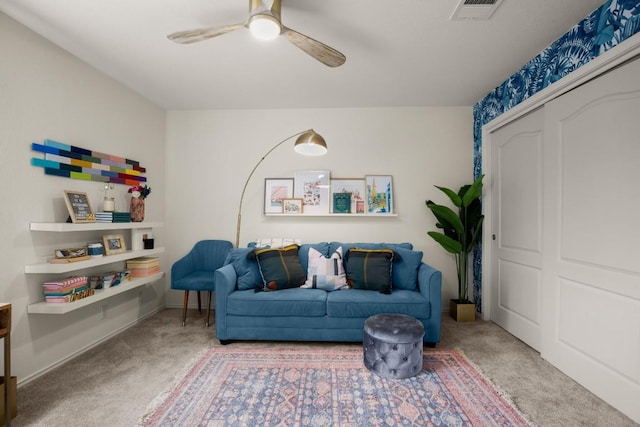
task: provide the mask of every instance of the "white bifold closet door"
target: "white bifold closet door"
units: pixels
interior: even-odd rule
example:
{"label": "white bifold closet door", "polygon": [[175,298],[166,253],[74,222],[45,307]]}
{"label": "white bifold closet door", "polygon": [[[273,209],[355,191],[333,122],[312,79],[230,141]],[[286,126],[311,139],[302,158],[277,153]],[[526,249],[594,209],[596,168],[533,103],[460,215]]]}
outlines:
{"label": "white bifold closet door", "polygon": [[584,84],[490,133],[491,175],[490,180],[491,238],[489,272],[484,285],[490,287],[491,319],[508,331],[540,352],[541,356],[606,401],[640,423],[640,59],[636,58]]}
{"label": "white bifold closet door", "polygon": [[543,150],[543,245],[542,328],[541,355],[570,376],[638,422],[640,418],[640,60],[636,58],[552,101],[545,105],[545,133]]}

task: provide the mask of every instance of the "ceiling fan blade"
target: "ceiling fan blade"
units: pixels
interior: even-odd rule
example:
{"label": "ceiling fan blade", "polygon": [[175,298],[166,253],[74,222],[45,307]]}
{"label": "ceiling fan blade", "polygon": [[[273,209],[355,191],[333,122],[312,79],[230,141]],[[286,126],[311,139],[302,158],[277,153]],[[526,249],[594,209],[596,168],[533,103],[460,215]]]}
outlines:
{"label": "ceiling fan blade", "polygon": [[345,63],[346,58],[342,53],[314,39],[282,25],[282,33],[288,40],[290,42],[317,60],[330,67],[338,67]]}
{"label": "ceiling fan blade", "polygon": [[188,44],[206,40],[215,37],[219,36],[238,29],[246,27],[245,22],[240,24],[235,24],[191,30],[175,32],[167,36],[169,39],[177,43]]}

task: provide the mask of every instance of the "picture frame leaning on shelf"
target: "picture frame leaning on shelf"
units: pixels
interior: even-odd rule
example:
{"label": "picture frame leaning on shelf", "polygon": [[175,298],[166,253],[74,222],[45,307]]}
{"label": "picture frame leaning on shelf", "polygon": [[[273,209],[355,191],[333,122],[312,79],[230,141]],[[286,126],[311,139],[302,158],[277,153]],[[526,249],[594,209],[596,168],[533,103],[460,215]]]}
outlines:
{"label": "picture frame leaning on shelf", "polygon": [[95,215],[92,209],[87,193],[67,190],[64,191],[64,199],[69,213],[70,221],[68,219],[67,222],[78,223],[91,223],[95,222]]}
{"label": "picture frame leaning on shelf", "polygon": [[112,255],[121,253],[126,252],[127,248],[126,247],[126,243],[122,234],[116,234],[112,235],[104,235],[103,238],[104,246],[106,255]]}

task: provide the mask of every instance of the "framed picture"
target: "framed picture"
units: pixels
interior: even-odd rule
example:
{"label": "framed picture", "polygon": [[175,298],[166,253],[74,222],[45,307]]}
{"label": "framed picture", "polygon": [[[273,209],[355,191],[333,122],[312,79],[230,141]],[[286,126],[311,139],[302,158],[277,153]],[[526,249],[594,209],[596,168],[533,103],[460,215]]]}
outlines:
{"label": "framed picture", "polygon": [[299,198],[283,198],[282,201],[282,213],[289,214],[302,214],[304,211],[303,199]]}
{"label": "framed picture", "polygon": [[365,177],[366,185],[366,208],[368,214],[393,214],[393,209],[394,197],[393,193],[392,178],[390,175],[368,175]]}
{"label": "framed picture", "polygon": [[[365,181],[363,178],[347,178],[341,179],[338,178],[330,180],[331,184],[331,213],[340,213],[363,214],[365,213]],[[339,196],[342,194],[350,194],[348,208],[344,203],[347,196]],[[338,201],[338,206],[336,205],[336,201]]]}
{"label": "framed picture", "polygon": [[328,170],[323,170],[319,171],[299,171],[295,173],[294,197],[303,199],[304,213],[329,213],[330,200],[329,202],[330,173]]}
{"label": "framed picture", "polygon": [[126,244],[123,235],[118,234],[116,235],[104,235],[103,238],[104,246],[106,255],[111,255],[126,252]]}
{"label": "framed picture", "polygon": [[283,208],[282,199],[293,197],[294,178],[265,178],[265,185],[264,213],[283,213]]}
{"label": "framed picture", "polygon": [[73,223],[80,223],[95,222],[95,217],[90,204],[87,194],[83,192],[77,192],[65,190],[65,202],[71,219]]}

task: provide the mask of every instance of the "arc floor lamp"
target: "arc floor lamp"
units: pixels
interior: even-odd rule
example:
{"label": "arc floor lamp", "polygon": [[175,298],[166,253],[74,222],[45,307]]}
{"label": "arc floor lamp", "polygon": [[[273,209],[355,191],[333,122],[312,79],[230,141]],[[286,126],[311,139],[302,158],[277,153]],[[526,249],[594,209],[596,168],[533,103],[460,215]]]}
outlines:
{"label": "arc floor lamp", "polygon": [[240,198],[238,212],[235,246],[239,247],[241,225],[242,205],[246,189],[254,173],[261,163],[277,148],[294,137],[298,137],[294,145],[294,151],[300,154],[310,156],[318,156],[326,154],[327,150],[327,146],[323,137],[312,129],[310,129],[294,134],[280,141],[264,154],[251,171],[245,182]]}

